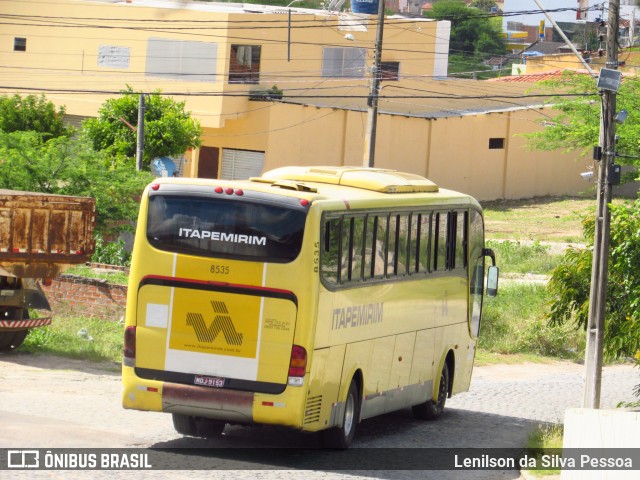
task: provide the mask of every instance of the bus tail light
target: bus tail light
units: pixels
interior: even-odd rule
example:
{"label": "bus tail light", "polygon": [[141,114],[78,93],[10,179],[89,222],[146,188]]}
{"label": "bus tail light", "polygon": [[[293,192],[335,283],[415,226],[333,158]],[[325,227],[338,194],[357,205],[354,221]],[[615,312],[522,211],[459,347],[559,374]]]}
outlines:
{"label": "bus tail light", "polygon": [[306,372],[307,358],[307,351],[302,347],[297,345],[293,345],[292,350],[288,375],[288,385],[293,386],[303,386],[304,378]]}
{"label": "bus tail light", "polygon": [[136,346],[135,348],[136,338],[136,326],[130,326],[126,327],[124,335],[124,360],[123,362],[125,366],[135,366]]}

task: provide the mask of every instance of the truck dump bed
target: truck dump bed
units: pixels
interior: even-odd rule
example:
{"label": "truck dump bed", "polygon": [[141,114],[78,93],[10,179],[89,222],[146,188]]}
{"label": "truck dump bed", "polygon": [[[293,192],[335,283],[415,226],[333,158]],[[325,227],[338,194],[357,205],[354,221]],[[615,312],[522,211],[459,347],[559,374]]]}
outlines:
{"label": "truck dump bed", "polygon": [[25,278],[53,278],[71,265],[85,262],[89,260],[94,250],[93,230],[95,222],[95,200],[91,198],[7,190],[0,189],[0,274]]}

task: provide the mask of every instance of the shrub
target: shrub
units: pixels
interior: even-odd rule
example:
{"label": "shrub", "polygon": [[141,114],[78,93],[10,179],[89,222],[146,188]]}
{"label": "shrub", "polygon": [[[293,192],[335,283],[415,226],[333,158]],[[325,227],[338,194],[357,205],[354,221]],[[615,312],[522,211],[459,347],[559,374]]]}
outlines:
{"label": "shrub", "polygon": [[106,242],[100,234],[95,236],[95,251],[92,257],[92,261],[94,262],[112,265],[125,266],[130,266],[131,260],[131,253],[125,249],[124,241],[121,238],[114,242]]}

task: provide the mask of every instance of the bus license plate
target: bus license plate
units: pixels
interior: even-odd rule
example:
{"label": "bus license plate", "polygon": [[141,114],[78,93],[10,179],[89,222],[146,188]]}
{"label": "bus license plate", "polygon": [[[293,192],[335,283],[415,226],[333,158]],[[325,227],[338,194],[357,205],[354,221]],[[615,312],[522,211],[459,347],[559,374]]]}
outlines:
{"label": "bus license plate", "polygon": [[195,385],[211,387],[218,388],[223,388],[225,384],[225,380],[224,378],[204,376],[196,375],[194,379],[194,383]]}

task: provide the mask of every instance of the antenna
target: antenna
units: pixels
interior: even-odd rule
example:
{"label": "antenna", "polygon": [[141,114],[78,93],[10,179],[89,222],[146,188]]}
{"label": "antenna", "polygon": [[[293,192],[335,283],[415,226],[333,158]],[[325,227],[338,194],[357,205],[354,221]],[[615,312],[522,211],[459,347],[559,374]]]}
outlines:
{"label": "antenna", "polygon": [[331,11],[339,11],[345,2],[347,0],[331,0],[327,7],[326,6],[326,10]]}

